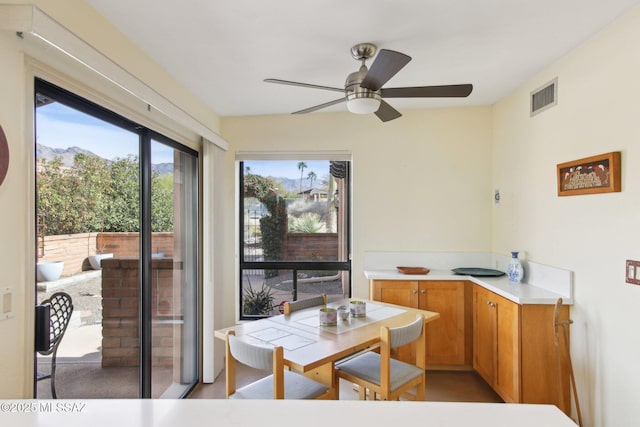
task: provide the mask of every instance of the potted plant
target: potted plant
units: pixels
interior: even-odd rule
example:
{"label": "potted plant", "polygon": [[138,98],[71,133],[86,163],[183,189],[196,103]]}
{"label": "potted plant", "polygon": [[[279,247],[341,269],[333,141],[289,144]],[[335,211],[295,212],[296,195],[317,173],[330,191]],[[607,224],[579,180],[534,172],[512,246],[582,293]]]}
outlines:
{"label": "potted plant", "polygon": [[97,254],[93,255],[91,255],[88,257],[90,265],[94,270],[98,270],[101,269],[101,263],[102,259],[109,258],[111,258],[115,255],[112,253],[105,253],[104,250],[105,246],[102,246],[101,248],[97,250]]}
{"label": "potted plant", "polygon": [[272,313],[275,308],[273,295],[270,288],[263,283],[262,288],[258,291],[253,290],[251,287],[247,288],[244,292],[243,301],[243,314],[248,315],[268,315]]}
{"label": "potted plant", "polygon": [[61,275],[64,268],[64,261],[52,261],[48,262],[37,262],[37,282],[54,281],[59,279]]}

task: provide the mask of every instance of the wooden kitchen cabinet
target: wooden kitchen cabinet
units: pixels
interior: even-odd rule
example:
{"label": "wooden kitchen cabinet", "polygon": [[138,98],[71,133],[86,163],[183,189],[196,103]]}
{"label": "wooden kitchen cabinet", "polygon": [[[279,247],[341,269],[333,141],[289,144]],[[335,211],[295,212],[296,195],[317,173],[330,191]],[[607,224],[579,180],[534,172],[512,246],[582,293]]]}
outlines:
{"label": "wooden kitchen cabinet", "polygon": [[[505,402],[554,404],[566,413],[570,413],[569,374],[566,355],[561,358],[561,365],[558,369],[554,340],[553,316],[554,306],[547,304],[543,305],[529,304],[519,305],[478,285],[473,285],[473,367],[501,397]],[[568,319],[568,306],[561,306],[560,319]]]}
{"label": "wooden kitchen cabinet", "polygon": [[474,316],[473,328],[474,334],[473,344],[474,350],[473,364],[474,368],[494,389],[506,402],[520,402],[520,383],[519,379],[520,363],[520,332],[519,305],[495,294],[479,286],[474,286],[473,294]]}
{"label": "wooden kitchen cabinet", "polygon": [[[471,366],[472,349],[471,342],[472,337],[470,299],[471,301],[471,285],[463,281],[428,281],[394,280],[372,280],[370,286],[371,299],[379,301],[436,312],[441,315],[438,320],[427,325],[426,349],[427,363],[430,368],[449,368],[458,369],[464,365]],[[409,347],[400,350],[398,357],[402,359],[411,360],[413,350]]]}

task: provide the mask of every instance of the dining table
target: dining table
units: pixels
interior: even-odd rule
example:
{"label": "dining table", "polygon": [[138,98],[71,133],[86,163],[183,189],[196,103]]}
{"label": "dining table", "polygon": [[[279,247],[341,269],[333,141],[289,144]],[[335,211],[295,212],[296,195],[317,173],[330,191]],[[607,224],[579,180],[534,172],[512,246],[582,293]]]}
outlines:
{"label": "dining table", "polygon": [[[326,306],[318,306],[293,312],[241,323],[225,328],[215,330],[215,337],[226,341],[228,331],[234,330],[236,336],[246,341],[283,347],[284,363],[289,369],[303,374],[337,390],[333,371],[336,363],[348,357],[378,345],[380,340],[380,328],[384,326],[392,328],[405,325],[415,320],[418,314],[423,314],[425,325],[440,318],[439,313],[376,301],[356,299],[365,303],[365,315],[356,317],[350,314],[345,320],[340,318],[333,324],[325,324],[320,322],[320,309]],[[327,303],[326,308],[348,308],[354,297]]]}

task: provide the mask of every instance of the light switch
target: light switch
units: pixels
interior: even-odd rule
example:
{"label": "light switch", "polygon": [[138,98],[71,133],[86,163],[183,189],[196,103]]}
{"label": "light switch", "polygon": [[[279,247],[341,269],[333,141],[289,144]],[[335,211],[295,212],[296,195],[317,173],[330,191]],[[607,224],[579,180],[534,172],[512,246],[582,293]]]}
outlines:
{"label": "light switch", "polygon": [[13,295],[10,288],[4,288],[0,290],[0,320],[4,320],[10,318],[14,316],[13,309],[13,303],[12,299]]}

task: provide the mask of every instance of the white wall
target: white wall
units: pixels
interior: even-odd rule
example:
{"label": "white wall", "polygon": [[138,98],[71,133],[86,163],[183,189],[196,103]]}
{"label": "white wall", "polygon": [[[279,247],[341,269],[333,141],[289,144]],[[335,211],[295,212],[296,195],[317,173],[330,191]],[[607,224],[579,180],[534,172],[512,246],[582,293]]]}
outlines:
{"label": "white wall", "polygon": [[[640,393],[640,336],[634,328],[640,323],[640,286],[626,284],[624,280],[625,259],[640,259],[640,170],[636,169],[640,153],[640,56],[637,45],[640,38],[640,7],[636,9],[537,76],[494,106],[493,186],[502,190],[502,204],[493,209],[493,251],[502,253],[514,249],[524,251],[530,260],[568,269],[574,271],[575,305],[572,310],[572,354],[586,426],[636,426],[640,417],[640,407],[637,403]],[[555,170],[557,164],[611,151],[622,151],[622,192],[616,193],[563,197],[557,197]],[[558,105],[532,118],[528,114],[529,92],[558,76]]]}
{"label": "white wall", "polygon": [[[368,283],[363,274],[364,251],[474,251],[485,252],[490,250],[492,193],[490,184],[491,158],[491,107],[403,111],[404,117],[383,124],[374,115],[360,116],[347,113],[318,113],[301,116],[297,115],[222,118],[222,135],[233,145],[226,159],[226,182],[235,182],[234,152],[262,150],[272,151],[337,150],[351,150],[353,158],[353,235],[353,295],[359,297],[368,297]],[[226,261],[226,283],[236,283],[234,263],[235,237],[230,222],[225,237],[228,249]],[[226,289],[225,318],[228,325],[234,323],[237,310],[237,289]],[[225,217],[230,221],[235,218],[234,189],[227,185]]]}
{"label": "white wall", "polygon": [[[18,38],[14,31],[0,28],[0,94],[0,121],[8,140],[11,160],[6,178],[0,190],[0,287],[12,288],[15,317],[0,321],[0,392],[0,398],[28,398],[33,396],[33,308],[35,300],[34,178],[33,109],[33,75],[52,77],[54,83],[61,85],[173,137],[195,149],[199,149],[200,142],[197,135],[154,111],[148,112],[146,104],[114,86],[88,69],[49,46]],[[2,4],[35,4],[60,23],[127,69],[148,85],[215,131],[219,128],[218,117],[193,95],[188,92],[119,33],[105,20],[80,0],[59,0],[29,1],[3,0]]]}
{"label": "white wall", "polygon": [[[0,398],[28,396],[25,376],[29,374],[29,368],[26,364],[25,349],[33,345],[27,339],[34,336],[26,333],[28,322],[24,315],[27,302],[27,293],[24,285],[29,275],[25,261],[27,254],[27,241],[29,222],[25,203],[29,187],[29,177],[26,173],[27,153],[23,145],[25,126],[25,113],[26,97],[24,91],[24,78],[21,67],[3,67],[0,80],[0,91],[3,95],[0,104],[0,123],[8,141],[10,156],[10,165],[4,182],[0,187],[0,272],[0,288],[12,288],[15,317],[0,321],[0,338],[2,342],[0,349]],[[0,44],[1,60],[3,64],[22,64],[22,56],[16,47],[15,37],[0,31]],[[33,271],[33,260],[30,267]]]}

